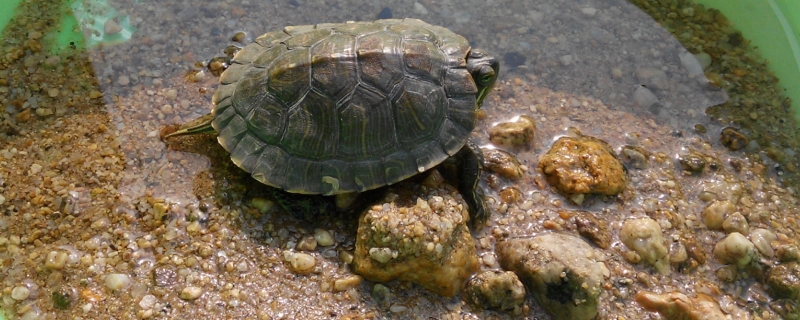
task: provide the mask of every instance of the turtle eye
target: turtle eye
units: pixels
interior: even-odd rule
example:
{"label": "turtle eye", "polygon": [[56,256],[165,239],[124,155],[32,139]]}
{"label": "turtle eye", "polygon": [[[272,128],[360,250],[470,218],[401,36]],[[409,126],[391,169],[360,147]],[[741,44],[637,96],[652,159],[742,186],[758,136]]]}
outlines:
{"label": "turtle eye", "polygon": [[488,66],[483,66],[480,71],[480,76],[478,79],[480,85],[482,86],[486,86],[490,85],[493,81],[495,76],[495,70]]}

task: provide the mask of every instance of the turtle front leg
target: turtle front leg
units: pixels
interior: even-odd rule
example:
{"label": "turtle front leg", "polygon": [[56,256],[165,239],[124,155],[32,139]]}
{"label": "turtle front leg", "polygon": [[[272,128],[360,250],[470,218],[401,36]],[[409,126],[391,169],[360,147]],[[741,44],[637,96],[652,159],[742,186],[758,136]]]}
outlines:
{"label": "turtle front leg", "polygon": [[477,226],[485,222],[489,215],[489,211],[484,200],[484,191],[479,185],[480,178],[482,173],[484,159],[480,147],[470,140],[453,156],[457,161],[458,187],[459,191],[469,207],[469,211],[473,226]]}

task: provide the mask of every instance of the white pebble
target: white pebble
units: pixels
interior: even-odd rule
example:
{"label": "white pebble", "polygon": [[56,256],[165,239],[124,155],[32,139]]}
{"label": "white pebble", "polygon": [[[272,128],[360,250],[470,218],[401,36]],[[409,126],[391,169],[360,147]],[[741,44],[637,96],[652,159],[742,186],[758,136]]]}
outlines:
{"label": "white pebble", "polygon": [[401,305],[395,304],[390,307],[390,311],[394,313],[401,313],[407,311],[408,307]]}
{"label": "white pebble", "polygon": [[316,264],[316,260],[312,255],[305,253],[296,253],[290,252],[284,255],[285,260],[290,263],[290,265],[293,271],[300,274],[305,274],[309,273],[314,270]]}
{"label": "white pebble", "polygon": [[326,230],[318,228],[314,230],[314,237],[316,240],[318,245],[325,247],[333,245],[335,242],[332,235]]}
{"label": "white pebble", "polygon": [[143,309],[149,309],[156,303],[157,299],[154,295],[149,294],[144,296],[143,296],[139,303],[139,306]]}
{"label": "white pebble", "polygon": [[770,243],[777,240],[777,235],[773,232],[766,229],[759,228],[751,231],[749,235],[749,239],[755,246],[761,254],[768,258],[774,257],[775,252]]}
{"label": "white pebble", "polygon": [[199,82],[200,81],[204,80],[206,76],[204,72],[204,71],[201,70],[194,74],[194,80]]}
{"label": "white pebble", "polygon": [[713,250],[713,254],[723,263],[728,264],[734,264],[739,267],[743,267],[752,261],[756,256],[756,249],[753,243],[751,242],[741,234],[736,232],[730,234],[725,238],[716,244]]}
{"label": "white pebble", "polygon": [[377,261],[381,263],[385,263],[391,260],[392,258],[392,250],[389,248],[387,248],[383,247],[385,248],[370,248],[369,251],[370,258]]}
{"label": "white pebble", "polygon": [[663,234],[660,225],[654,220],[650,218],[640,218],[638,219],[630,219],[625,221],[620,231],[620,239],[627,247],[635,252],[647,263],[652,264],[661,273],[669,271],[667,258],[665,259],[668,253],[668,249],[665,245]]}
{"label": "white pebble", "polygon": [[4,196],[2,195],[0,195],[0,205],[4,204],[5,200],[6,200]]}
{"label": "white pebble", "polygon": [[30,173],[31,175],[35,175],[42,171],[42,166],[36,163],[35,163],[31,165],[30,169]]}
{"label": "white pebble", "polygon": [[203,291],[201,287],[194,286],[190,286],[185,288],[180,292],[180,298],[184,300],[194,300],[200,297],[203,293]]}
{"label": "white pebble", "polygon": [[129,276],[125,274],[110,274],[105,276],[104,281],[106,287],[112,290],[119,290],[125,288],[129,286],[131,282],[131,280]]}
{"label": "white pebble", "polygon": [[28,298],[30,294],[30,290],[27,287],[23,286],[18,286],[13,288],[11,294],[11,298],[18,301],[24,300]]}
{"label": "white pebble", "polygon": [[598,9],[589,7],[590,8],[584,8],[582,9],[582,13],[590,17],[595,15]]}

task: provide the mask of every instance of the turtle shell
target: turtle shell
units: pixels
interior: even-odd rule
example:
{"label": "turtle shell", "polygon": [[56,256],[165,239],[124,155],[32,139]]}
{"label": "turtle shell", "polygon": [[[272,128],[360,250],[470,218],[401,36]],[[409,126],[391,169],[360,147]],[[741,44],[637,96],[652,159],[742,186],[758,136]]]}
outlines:
{"label": "turtle shell", "polygon": [[221,75],[219,88],[214,95],[213,127],[217,130],[219,143],[230,152],[232,161],[262,183],[296,193],[329,195],[369,190],[397,182],[429,169],[460,150],[474,128],[476,120],[476,86],[466,67],[466,58],[470,48],[467,40],[445,28],[431,25],[416,19],[392,20],[287,27],[282,30],[264,34],[238,52],[227,70]]}

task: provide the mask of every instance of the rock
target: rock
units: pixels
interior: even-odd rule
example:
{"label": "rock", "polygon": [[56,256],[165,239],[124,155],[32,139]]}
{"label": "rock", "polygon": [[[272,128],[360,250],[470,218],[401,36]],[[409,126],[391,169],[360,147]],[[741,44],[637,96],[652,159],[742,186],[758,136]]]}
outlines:
{"label": "rock", "polygon": [[533,119],[524,115],[513,121],[500,123],[492,127],[490,131],[490,139],[493,144],[506,147],[525,147],[529,146],[534,137],[535,123]]}
{"label": "rock", "polygon": [[647,164],[650,153],[643,148],[634,146],[627,145],[623,146],[620,152],[620,157],[624,163],[628,165],[629,168],[638,169],[643,169],[647,168]]}
{"label": "rock", "polygon": [[70,308],[72,304],[77,298],[77,293],[74,288],[66,287],[61,287],[51,292],[51,298],[53,302],[53,307],[59,310],[66,310]]}
{"label": "rock", "polygon": [[737,129],[732,127],[726,127],[721,131],[720,138],[720,142],[729,149],[733,151],[736,151],[741,149],[748,145],[749,141],[748,138]]}
{"label": "rock", "polygon": [[645,263],[653,265],[658,272],[663,273],[669,272],[669,265],[667,257],[668,252],[660,225],[654,220],[650,218],[640,218],[636,219],[629,219],[624,222],[620,232],[620,240],[630,249],[637,253]]}
{"label": "rock", "polygon": [[662,294],[658,294],[646,291],[640,291],[634,296],[634,300],[644,308],[649,311],[657,312],[666,319],[709,320],[727,320],[726,315],[722,312],[718,303],[711,297],[702,293],[698,293],[696,298],[691,299],[687,296],[679,292],[674,292]]}
{"label": "rock", "polygon": [[778,246],[775,253],[779,261],[784,262],[788,262],[793,261],[800,262],[800,248],[794,245],[788,244],[783,244]]}
{"label": "rock", "polygon": [[776,313],[786,320],[800,320],[800,301],[789,299],[779,299],[769,303],[770,308]]}
{"label": "rock", "polygon": [[517,203],[521,200],[523,196],[521,191],[515,187],[505,187],[499,192],[499,196],[501,201],[508,204]]}
{"label": "rock", "polygon": [[709,230],[721,230],[726,217],[733,213],[736,209],[734,205],[730,201],[724,200],[715,200],[703,209],[701,214],[703,222]]}
{"label": "rock", "polygon": [[151,294],[147,294],[142,297],[138,304],[140,308],[145,309],[149,309],[153,307],[158,300],[159,299],[155,296]]}
{"label": "rock", "polygon": [[515,156],[507,152],[497,149],[492,149],[484,148],[483,152],[484,160],[484,167],[488,170],[508,179],[517,180],[521,178],[524,174],[524,173],[518,160]]}
{"label": "rock", "polygon": [[768,291],[773,298],[778,299],[786,299],[797,300],[800,289],[800,265],[796,262],[789,262],[787,263],[782,263],[770,269],[767,276],[766,281]]}
{"label": "rock", "polygon": [[131,279],[128,275],[124,274],[109,274],[104,277],[104,281],[105,285],[108,289],[114,290],[118,290],[126,288],[131,284]]}
{"label": "rock", "polygon": [[104,24],[104,31],[106,35],[112,35],[118,33],[122,31],[122,27],[113,19],[108,19]]}
{"label": "rock", "polygon": [[679,53],[679,58],[681,63],[686,70],[690,76],[696,76],[704,74],[704,69],[701,63],[693,53],[687,51],[683,51]]}
{"label": "rock", "polygon": [[389,288],[379,283],[374,285],[372,289],[371,294],[377,305],[381,306],[382,308],[386,308],[392,304],[394,299],[394,295]]}
{"label": "rock", "polygon": [[638,86],[634,91],[632,96],[635,104],[641,108],[645,109],[657,104],[659,100],[652,91],[645,86]]}
{"label": "rock", "polygon": [[362,214],[359,220],[353,264],[356,273],[371,281],[384,282],[398,279],[419,284],[427,289],[444,296],[454,296],[460,292],[461,286],[478,268],[478,257],[467,223],[469,218],[466,204],[448,196],[448,201],[438,194],[446,193],[453,194],[456,190],[444,183],[440,189],[430,190],[418,197],[388,194],[384,205],[376,205]]}
{"label": "rock", "polygon": [[566,66],[570,65],[573,59],[573,55],[563,55],[558,58],[560,64],[564,66]]}
{"label": "rock", "polygon": [[11,294],[11,298],[15,300],[19,301],[27,299],[30,295],[30,291],[27,287],[23,286],[17,286],[12,289]]}
{"label": "rock", "polygon": [[722,263],[735,265],[740,268],[744,267],[752,261],[757,258],[757,254],[754,244],[748,240],[741,234],[737,232],[733,232],[716,244],[713,250],[713,253]]}
{"label": "rock", "polygon": [[706,158],[702,154],[692,151],[685,154],[680,155],[678,159],[682,169],[690,173],[694,174],[701,173],[705,168],[707,164]]}
{"label": "rock", "polygon": [[722,225],[723,230],[727,233],[737,232],[743,234],[749,234],[749,225],[746,219],[742,214],[738,212],[734,212],[726,218]]}
{"label": "rock", "polygon": [[198,298],[203,294],[203,290],[202,287],[192,286],[188,286],[181,290],[179,297],[184,300],[194,300]]}
{"label": "rock", "polygon": [[333,291],[338,292],[345,291],[356,287],[362,283],[363,279],[360,275],[350,275],[345,277],[335,280],[333,284]]}
{"label": "rock", "polygon": [[314,237],[317,242],[317,244],[324,247],[331,246],[335,244],[335,241],[332,235],[328,231],[323,229],[318,228],[314,230]]}
{"label": "rock", "polygon": [[505,311],[514,311],[515,315],[521,313],[522,305],[525,298],[525,288],[515,273],[508,271],[484,271],[471,279],[467,284],[465,290],[466,300],[475,307],[479,309],[485,309]]}
{"label": "rock", "polygon": [[660,69],[651,67],[641,67],[643,68],[638,68],[635,72],[637,80],[642,84],[650,88],[660,90],[664,90],[669,88],[669,81],[668,77],[666,73]]}
{"label": "rock", "polygon": [[500,264],[505,269],[515,272],[537,300],[554,319],[592,319],[598,314],[598,297],[604,280],[600,257],[593,247],[578,237],[553,233],[530,238],[513,239],[500,241],[495,245]]}
{"label": "rock", "polygon": [[627,177],[622,164],[608,144],[597,138],[586,136],[564,137],[558,139],[547,153],[541,157],[538,167],[546,177],[550,185],[562,193],[575,200],[574,195],[592,194],[615,195],[619,193],[624,189],[627,182]]}
{"label": "rock", "polygon": [[167,265],[159,265],[154,268],[152,272],[155,286],[161,287],[165,287],[170,286],[176,283],[178,276],[176,271],[174,267]]}
{"label": "rock", "polygon": [[263,198],[256,197],[251,200],[251,206],[258,210],[261,214],[269,212],[272,208],[273,208],[275,203],[273,201]]}
{"label": "rock", "polygon": [[598,219],[593,213],[583,211],[575,211],[575,221],[577,229],[580,235],[586,238],[599,247],[603,249],[609,248],[611,243],[611,235],[608,229],[606,220]]}
{"label": "rock", "polygon": [[295,247],[295,249],[303,251],[312,251],[316,250],[317,244],[315,237],[311,236],[307,236],[302,238],[297,243]]}
{"label": "rock", "polygon": [[45,267],[52,270],[59,270],[63,269],[65,265],[68,258],[68,253],[62,250],[56,251],[50,251],[47,256],[45,260]]}
{"label": "rock", "polygon": [[316,263],[316,259],[312,255],[305,253],[301,253],[288,251],[284,251],[284,260],[289,263],[292,271],[299,274],[303,275],[311,273],[315,269]]}

